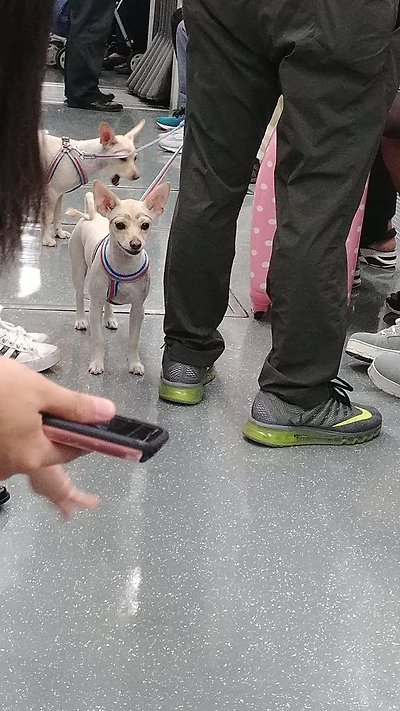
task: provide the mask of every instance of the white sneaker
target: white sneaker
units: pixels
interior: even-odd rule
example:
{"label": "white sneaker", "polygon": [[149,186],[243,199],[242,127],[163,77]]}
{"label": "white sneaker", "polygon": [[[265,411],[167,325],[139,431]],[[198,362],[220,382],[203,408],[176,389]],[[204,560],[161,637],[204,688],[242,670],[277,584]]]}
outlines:
{"label": "white sneaker", "polygon": [[24,328],[5,321],[1,318],[1,314],[4,308],[1,304],[0,307],[0,330],[4,330],[17,333],[24,335],[27,335],[35,341],[41,343],[47,340],[47,334],[38,332],[27,332]]}
{"label": "white sneaker", "polygon": [[40,343],[34,340],[26,332],[25,334],[11,330],[0,329],[0,357],[9,358],[28,367],[36,372],[40,372],[51,368],[61,360],[61,355],[57,346],[44,343]]}
{"label": "white sneaker", "polygon": [[360,360],[367,362],[372,362],[376,357],[385,352],[396,353],[400,353],[400,319],[397,319],[395,324],[376,333],[361,332],[353,334],[348,341],[346,348],[346,353]]}
{"label": "white sneaker", "polygon": [[183,149],[182,148],[184,137],[184,128],[183,126],[169,133],[160,140],[159,144],[162,150],[173,153],[179,149]]}

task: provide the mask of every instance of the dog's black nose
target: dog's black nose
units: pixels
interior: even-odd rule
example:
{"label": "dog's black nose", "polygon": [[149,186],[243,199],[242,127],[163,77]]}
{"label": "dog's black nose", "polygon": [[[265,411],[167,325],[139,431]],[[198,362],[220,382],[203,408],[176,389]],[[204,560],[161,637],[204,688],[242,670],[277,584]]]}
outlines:
{"label": "dog's black nose", "polygon": [[129,244],[130,244],[130,249],[134,252],[139,251],[141,248],[141,242],[132,240]]}

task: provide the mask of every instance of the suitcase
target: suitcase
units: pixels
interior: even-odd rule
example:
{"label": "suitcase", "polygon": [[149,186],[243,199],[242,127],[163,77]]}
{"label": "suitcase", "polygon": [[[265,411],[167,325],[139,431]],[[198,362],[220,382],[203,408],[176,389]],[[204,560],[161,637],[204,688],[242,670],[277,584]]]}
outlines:
{"label": "suitcase", "polygon": [[[276,218],[274,177],[276,158],[276,132],[274,132],[266,151],[260,168],[256,184],[252,213],[251,231],[250,278],[250,295],[254,317],[258,319],[271,307],[271,301],[266,290],[267,277],[271,258],[274,236],[276,228]],[[360,205],[354,217],[346,244],[348,265],[348,296],[350,301],[355,270],[357,265],[359,246],[363,220],[367,190],[366,186]]]}

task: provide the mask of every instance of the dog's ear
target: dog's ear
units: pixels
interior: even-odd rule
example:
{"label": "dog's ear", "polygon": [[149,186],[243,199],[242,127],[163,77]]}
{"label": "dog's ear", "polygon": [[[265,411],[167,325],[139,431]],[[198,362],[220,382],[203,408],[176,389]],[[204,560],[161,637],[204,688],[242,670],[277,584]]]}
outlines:
{"label": "dog's ear", "polygon": [[107,217],[112,210],[116,207],[121,204],[120,201],[109,188],[100,181],[96,179],[93,184],[93,192],[96,206],[97,210],[102,216]]}
{"label": "dog's ear", "polygon": [[99,134],[101,143],[104,148],[115,145],[117,142],[116,137],[112,128],[108,123],[101,123],[100,130]]}
{"label": "dog's ear", "polygon": [[147,197],[145,198],[144,203],[149,211],[157,216],[163,213],[169,196],[170,190],[170,183],[166,182],[161,184],[153,189]]}
{"label": "dog's ear", "polygon": [[131,131],[126,134],[126,137],[133,141],[143,128],[145,124],[145,120],[143,118]]}

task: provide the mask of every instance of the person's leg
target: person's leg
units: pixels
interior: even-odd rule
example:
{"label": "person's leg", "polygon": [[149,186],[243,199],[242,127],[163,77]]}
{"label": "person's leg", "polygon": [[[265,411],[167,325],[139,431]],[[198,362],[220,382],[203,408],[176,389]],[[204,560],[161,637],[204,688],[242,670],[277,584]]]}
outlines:
{"label": "person's leg", "polygon": [[388,224],[394,216],[396,209],[396,191],[383,159],[381,147],[380,147],[377,155],[371,170],[366,202],[364,219],[360,243],[360,247],[365,248],[386,241]]}
{"label": "person's leg", "polygon": [[221,355],[224,347],[223,340],[217,329],[227,309],[231,268],[235,249],[236,220],[246,192],[255,157],[267,124],[274,110],[279,94],[275,67],[267,60],[253,30],[255,21],[253,4],[237,0],[229,4],[208,0],[186,0],[184,7],[185,24],[188,31],[188,101],[186,113],[186,132],[182,158],[180,188],[169,240],[165,272],[165,327],[166,355],[170,360],[195,366],[208,367]]}
{"label": "person's leg", "polygon": [[178,81],[179,90],[178,99],[178,106],[171,115],[158,116],[156,120],[158,126],[163,130],[170,130],[178,127],[183,120],[185,115],[186,99],[186,65],[187,35],[186,28],[183,19],[183,12],[181,8],[174,12],[171,18],[171,32],[174,49],[177,59]]}
{"label": "person's leg", "polygon": [[67,42],[65,74],[65,94],[70,104],[88,104],[98,99],[98,84],[108,37],[110,32],[115,6],[115,0],[70,0],[70,30]]}
{"label": "person's leg", "polygon": [[[276,22],[276,47],[289,48],[280,65],[284,109],[278,129],[278,161],[276,173],[277,203],[277,230],[269,275],[269,293],[272,300],[272,322],[273,348],[263,368],[259,381],[262,392],[272,393],[287,402],[305,408],[313,408],[332,397],[332,380],[337,376],[346,330],[347,316],[345,243],[373,158],[376,154],[387,111],[398,84],[397,77],[388,72],[396,2],[374,3],[358,0],[349,4],[336,0],[318,5],[308,32],[292,37],[286,26]],[[330,12],[330,21],[318,15],[324,8]]]}
{"label": "person's leg", "polygon": [[174,11],[171,17],[171,35],[175,53],[176,55],[176,47],[177,43],[176,38],[177,30],[179,25],[183,20],[183,12],[182,8],[179,8],[175,11]]}
{"label": "person's leg", "polygon": [[363,260],[370,264],[387,268],[396,266],[396,252],[395,231],[389,227],[396,210],[396,200],[397,194],[389,172],[383,159],[381,147],[380,147],[370,173],[369,183],[360,243],[361,253]]}
{"label": "person's leg", "polygon": [[178,105],[180,109],[185,108],[187,96],[186,79],[186,75],[187,71],[186,66],[186,59],[188,38],[184,20],[178,25],[176,36],[176,51],[178,71],[179,94]]}

